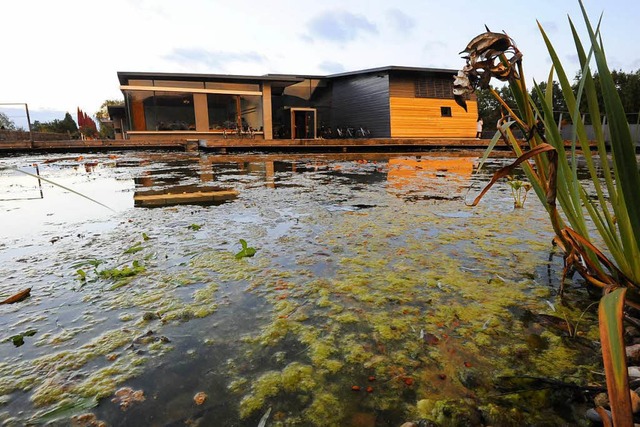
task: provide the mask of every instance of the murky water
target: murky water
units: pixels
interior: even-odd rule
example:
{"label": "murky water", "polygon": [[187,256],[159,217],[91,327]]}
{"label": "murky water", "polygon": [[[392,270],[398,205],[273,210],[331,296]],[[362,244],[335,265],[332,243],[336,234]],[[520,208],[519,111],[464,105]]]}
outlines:
{"label": "murky water", "polygon": [[563,263],[550,244],[552,236],[545,214],[532,193],[524,209],[514,209],[510,187],[500,182],[475,209],[467,206],[503,160],[490,160],[486,172],[476,174],[479,153],[442,153],[411,155],[216,156],[203,154],[132,153],[9,157],[2,162],[46,178],[110,206],[110,210],[48,182],[11,171],[0,171],[0,300],[28,287],[32,296],[16,304],[0,305],[0,421],[9,426],[30,424],[77,425],[160,426],[256,426],[264,419],[267,426],[398,426],[408,420],[429,419],[447,425],[581,425],[584,409],[570,387],[544,387],[546,380],[575,384],[600,383],[596,324],[587,294],[575,285],[563,305],[556,296]]}

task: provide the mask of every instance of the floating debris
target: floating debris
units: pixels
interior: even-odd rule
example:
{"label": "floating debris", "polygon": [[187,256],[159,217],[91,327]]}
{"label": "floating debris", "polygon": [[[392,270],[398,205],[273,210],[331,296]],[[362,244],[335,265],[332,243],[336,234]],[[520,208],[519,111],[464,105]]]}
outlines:
{"label": "floating debris", "polygon": [[199,392],[195,394],[193,399],[196,405],[201,405],[207,400],[208,396],[205,392]]}
{"label": "floating debris", "polygon": [[23,300],[30,296],[31,287],[22,290],[14,295],[2,301],[0,301],[0,304],[11,304],[22,301]]}
{"label": "floating debris", "polygon": [[119,404],[121,409],[125,412],[134,402],[141,402],[145,400],[144,392],[142,390],[138,390],[134,391],[131,387],[122,387],[115,392],[112,402]]}

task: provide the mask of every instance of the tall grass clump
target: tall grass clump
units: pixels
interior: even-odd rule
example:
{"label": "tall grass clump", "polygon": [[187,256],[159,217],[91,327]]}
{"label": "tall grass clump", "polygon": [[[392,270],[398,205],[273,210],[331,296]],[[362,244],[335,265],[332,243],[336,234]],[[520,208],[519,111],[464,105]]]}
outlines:
{"label": "tall grass clump", "polygon": [[[553,65],[545,90],[534,83],[534,91],[540,101],[537,105],[526,88],[522,54],[508,35],[488,31],[473,38],[464,51],[466,64],[456,77],[454,84],[454,98],[466,110],[465,97],[477,88],[489,89],[508,116],[502,123],[488,150],[501,138],[518,157],[514,163],[496,172],[490,182],[474,201],[474,206],[496,181],[509,175],[515,167],[521,166],[538,198],[547,211],[556,236],[555,240],[564,253],[565,264],[564,275],[575,270],[591,285],[602,290],[599,312],[602,352],[613,419],[615,426],[633,426],[622,324],[625,306],[640,308],[640,175],[635,146],[624,110],[607,63],[599,26],[593,27],[580,0],[580,4],[588,38],[584,45],[571,19],[569,23],[581,65],[581,71],[575,92],[555,49],[543,28],[538,24]],[[554,117],[552,93],[554,73],[558,80],[574,126],[571,140],[564,141]],[[515,112],[489,84],[492,77],[507,82],[517,103]],[[584,113],[597,118],[605,115],[609,124],[610,144],[605,143],[605,131],[599,120],[593,120],[595,139],[589,139],[582,118]],[[604,111],[600,110],[592,66],[600,79]],[[578,159],[586,165],[589,179],[582,182],[578,179]],[[513,128],[518,128],[525,137],[523,141],[514,136]],[[580,110],[581,99],[586,99],[586,110]],[[597,408],[604,418],[604,410]]]}

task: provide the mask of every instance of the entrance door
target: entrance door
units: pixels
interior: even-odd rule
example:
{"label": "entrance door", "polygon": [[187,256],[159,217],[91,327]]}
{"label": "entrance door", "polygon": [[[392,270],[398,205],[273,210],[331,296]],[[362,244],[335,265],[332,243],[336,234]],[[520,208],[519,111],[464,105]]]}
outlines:
{"label": "entrance door", "polygon": [[316,110],[307,108],[291,108],[291,133],[292,139],[316,139]]}

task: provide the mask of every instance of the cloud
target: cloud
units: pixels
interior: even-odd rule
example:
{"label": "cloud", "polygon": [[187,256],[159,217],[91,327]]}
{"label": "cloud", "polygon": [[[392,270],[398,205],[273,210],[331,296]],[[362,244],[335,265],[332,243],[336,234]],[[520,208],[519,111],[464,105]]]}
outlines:
{"label": "cloud", "polygon": [[345,71],[345,66],[344,68],[343,64],[331,61],[324,61],[318,65],[318,68],[324,73],[329,75],[332,74],[336,74],[341,73]]}
{"label": "cloud", "polygon": [[346,11],[327,11],[311,19],[308,23],[311,38],[316,38],[336,42],[347,42],[355,40],[360,34],[365,33],[378,34],[378,30],[375,24],[374,24],[361,15],[357,15]]}
{"label": "cloud", "polygon": [[177,63],[181,65],[200,66],[215,69],[225,69],[228,64],[232,62],[261,63],[266,60],[263,56],[255,52],[238,52],[210,51],[198,48],[177,48],[163,58],[169,61]]}
{"label": "cloud", "polygon": [[386,18],[388,23],[395,31],[399,33],[406,34],[411,33],[416,24],[415,20],[410,16],[398,9],[389,9],[386,14]]}

